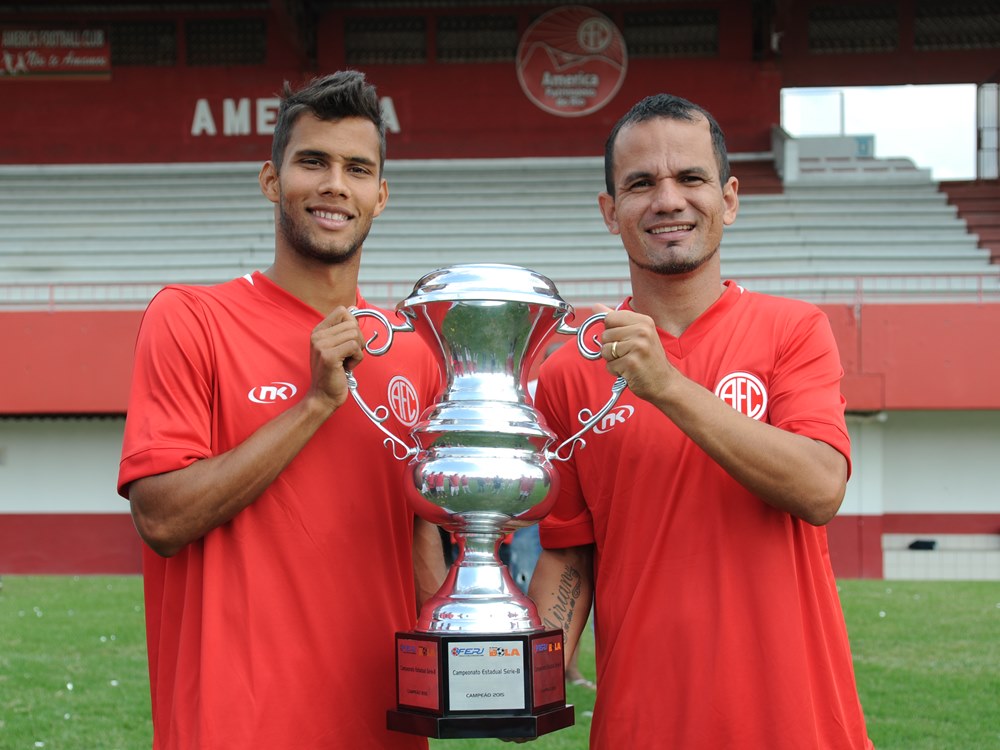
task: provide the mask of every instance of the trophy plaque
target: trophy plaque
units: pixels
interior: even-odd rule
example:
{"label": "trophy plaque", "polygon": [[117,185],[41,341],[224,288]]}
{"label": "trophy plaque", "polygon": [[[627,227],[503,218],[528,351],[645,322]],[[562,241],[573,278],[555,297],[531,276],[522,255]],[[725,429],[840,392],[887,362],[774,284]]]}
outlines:
{"label": "trophy plaque", "polygon": [[481,737],[530,738],[573,724],[573,707],[565,702],[563,631],[544,629],[534,604],[518,587],[497,554],[505,535],[543,519],[557,497],[558,476],[550,461],[568,459],[584,434],[612,408],[627,383],[618,377],[607,403],[595,413],[585,408],[578,416],[582,429],[551,451],[556,438],[530,403],[526,382],[532,365],[555,333],[577,336],[577,347],[584,358],[599,359],[601,347],[590,348],[584,334],[603,314],[591,316],[577,329],[566,324],[573,312],[548,278],[523,267],[498,264],[463,264],[439,269],[424,276],[395,308],[405,322],[394,326],[380,311],[360,309],[353,314],[378,318],[386,332],[386,341],[376,348],[377,335],[366,343],[366,352],[377,356],[389,350],[395,333],[415,331],[428,343],[444,374],[442,390],[403,440],[383,427],[388,408],[370,409],[358,392],[358,382],[349,373],[348,386],[359,406],[384,434],[397,459],[409,461],[404,491],[415,513],[453,534],[459,551],[440,590],[423,605],[415,629],[396,634],[397,707],[387,711],[387,728],[437,738]]}

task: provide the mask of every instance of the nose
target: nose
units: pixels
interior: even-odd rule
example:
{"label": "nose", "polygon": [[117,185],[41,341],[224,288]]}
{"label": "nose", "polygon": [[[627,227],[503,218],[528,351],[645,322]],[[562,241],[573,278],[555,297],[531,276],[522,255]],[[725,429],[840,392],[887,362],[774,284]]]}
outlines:
{"label": "nose", "polygon": [[324,171],[322,179],[318,187],[320,193],[334,195],[347,196],[349,192],[347,177],[346,173],[343,167],[337,164],[334,164]]}
{"label": "nose", "polygon": [[657,213],[672,213],[682,210],[687,204],[681,187],[674,179],[666,178],[658,181],[655,186],[652,201],[652,209]]}

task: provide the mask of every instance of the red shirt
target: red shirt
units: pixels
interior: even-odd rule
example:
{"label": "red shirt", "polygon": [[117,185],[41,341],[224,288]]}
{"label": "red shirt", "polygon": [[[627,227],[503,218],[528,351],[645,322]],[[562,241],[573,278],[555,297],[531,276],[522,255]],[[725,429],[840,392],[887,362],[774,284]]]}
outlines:
{"label": "red shirt", "polygon": [[[765,504],[737,483],[656,408],[625,390],[616,406],[575,451],[572,461],[558,464],[562,488],[553,512],[541,524],[541,542],[548,548],[595,543],[595,608],[599,689],[592,728],[591,747],[611,750],[640,747],[786,750],[871,748],[856,690],[846,630],[830,564],[825,531]],[[678,338],[661,331],[659,336],[673,366],[747,415],[789,431],[827,442],[849,459],[849,444],[839,383],[843,373],[829,322],[818,308],[799,302],[750,293],[729,282],[723,296]],[[572,347],[563,347],[542,366],[536,403],[551,428],[563,438],[577,432],[582,407],[595,411],[609,399],[613,380],[602,361],[587,361]]]}
{"label": "red shirt", "polygon": [[[149,661],[155,750],[257,748],[277,749],[426,748],[424,739],[385,730],[385,710],[395,706],[394,633],[414,626],[416,611],[411,553],[413,516],[400,491],[406,463],[395,459],[377,429],[350,398],[328,420],[269,488],[233,519],[168,559],[143,551]],[[213,287],[168,287],[152,301],[143,319],[138,341],[119,481],[120,493],[134,479],[181,468],[199,459],[224,453],[304,396],[310,383],[309,337],[323,316],[258,273]],[[435,395],[440,375],[422,340],[415,334],[398,334],[388,355],[366,357],[355,370],[360,392],[372,409],[383,403],[391,409],[386,427],[402,438]],[[380,326],[367,316],[360,321],[367,340]]]}

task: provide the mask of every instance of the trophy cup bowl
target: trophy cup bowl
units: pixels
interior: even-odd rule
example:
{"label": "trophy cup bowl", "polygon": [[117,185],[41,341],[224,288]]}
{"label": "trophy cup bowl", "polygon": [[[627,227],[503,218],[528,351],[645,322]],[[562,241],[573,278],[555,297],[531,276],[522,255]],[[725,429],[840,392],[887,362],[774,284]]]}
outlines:
{"label": "trophy cup bowl", "polygon": [[585,331],[604,315],[593,316],[575,330],[565,322],[574,313],[547,277],[525,268],[500,264],[465,264],[439,269],[423,276],[396,309],[407,323],[395,327],[379,311],[357,310],[354,315],[378,317],[388,333],[387,343],[376,349],[369,340],[365,351],[377,355],[389,350],[394,333],[417,331],[439,359],[445,385],[412,429],[407,443],[384,428],[385,406],[371,410],[360,396],[353,375],[347,380],[354,399],[387,438],[398,459],[409,459],[404,491],[416,514],[453,534],[459,551],[440,590],[422,606],[414,631],[397,634],[397,710],[388,712],[388,728],[436,737],[532,737],[573,723],[573,706],[566,706],[561,631],[545,630],[533,602],[518,588],[498,554],[505,535],[544,518],[557,497],[558,475],[550,461],[567,459],[585,432],[612,408],[626,382],[619,378],[609,401],[596,414],[584,409],[579,416],[583,428],[553,451],[556,437],[531,404],[526,382],[532,365],[555,333],[575,335],[581,355],[596,360],[601,352],[586,345]]}

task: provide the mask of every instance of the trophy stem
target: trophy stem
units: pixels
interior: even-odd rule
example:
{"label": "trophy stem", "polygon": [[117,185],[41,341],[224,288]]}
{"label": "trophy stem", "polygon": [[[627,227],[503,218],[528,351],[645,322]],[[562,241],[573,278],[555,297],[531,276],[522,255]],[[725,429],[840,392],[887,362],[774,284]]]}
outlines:
{"label": "trophy stem", "polygon": [[503,532],[493,529],[486,531],[457,531],[454,535],[459,548],[455,565],[478,565],[501,566],[502,562],[499,555],[499,549],[504,537]]}
{"label": "trophy stem", "polygon": [[454,533],[459,549],[457,558],[450,568],[442,588],[422,606],[416,628],[418,632],[507,633],[529,633],[542,631],[542,624],[535,605],[520,589],[499,557],[499,549],[505,535],[503,531],[493,528],[487,530],[462,530]]}

